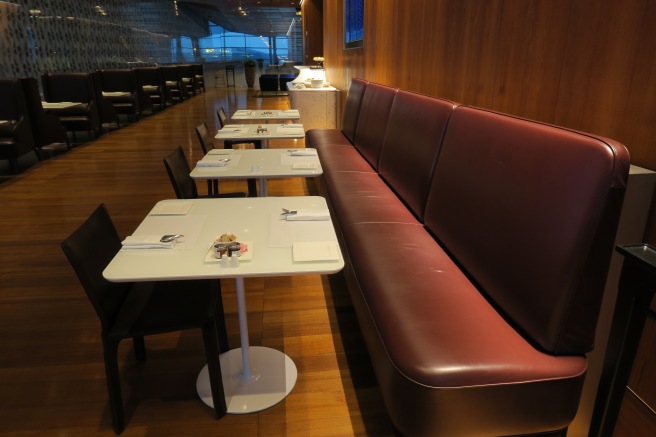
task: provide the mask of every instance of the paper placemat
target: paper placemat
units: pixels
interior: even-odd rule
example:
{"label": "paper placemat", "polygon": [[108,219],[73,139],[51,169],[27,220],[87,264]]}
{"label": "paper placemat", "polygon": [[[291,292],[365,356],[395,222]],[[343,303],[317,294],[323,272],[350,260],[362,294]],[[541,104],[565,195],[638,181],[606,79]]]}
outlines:
{"label": "paper placemat", "polygon": [[295,242],[329,241],[338,241],[331,220],[317,221],[287,221],[285,217],[278,214],[272,214],[270,222],[270,228],[269,247],[291,247]]}
{"label": "paper placemat", "polygon": [[148,215],[186,215],[192,207],[192,202],[158,202]]}
{"label": "paper placemat", "polygon": [[301,262],[324,261],[339,260],[340,254],[338,243],[334,241],[307,241],[305,242],[294,242],[292,247],[293,249],[293,262]]}
{"label": "paper placemat", "polygon": [[207,215],[149,215],[135,231],[133,236],[148,235],[166,235],[181,234],[183,235],[174,246],[172,250],[186,250],[193,249],[199,234],[207,218]]}

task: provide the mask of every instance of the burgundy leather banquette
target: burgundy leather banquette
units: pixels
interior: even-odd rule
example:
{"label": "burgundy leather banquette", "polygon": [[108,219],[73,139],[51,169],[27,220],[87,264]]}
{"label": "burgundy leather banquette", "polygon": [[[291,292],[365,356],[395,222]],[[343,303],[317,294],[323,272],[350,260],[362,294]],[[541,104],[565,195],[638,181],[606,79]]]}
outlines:
{"label": "burgundy leather banquette", "polygon": [[347,264],[344,274],[389,416],[397,432],[407,436],[490,436],[535,434],[566,429],[576,414],[587,366],[585,353],[592,349],[600,304],[628,175],[629,157],[623,145],[605,138],[360,80],[353,79],[347,96],[341,129],[316,129],[306,132],[307,147],[317,148],[324,172],[319,185],[329,202]]}

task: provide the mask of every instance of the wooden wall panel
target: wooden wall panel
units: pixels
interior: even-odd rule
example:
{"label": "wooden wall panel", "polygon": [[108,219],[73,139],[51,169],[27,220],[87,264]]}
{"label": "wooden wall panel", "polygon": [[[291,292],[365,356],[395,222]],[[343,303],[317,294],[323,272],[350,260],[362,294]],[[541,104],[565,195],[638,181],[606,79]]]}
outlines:
{"label": "wooden wall panel", "polygon": [[[418,0],[365,0],[365,39],[363,48],[343,50],[343,0],[324,0],[324,51],[328,81],[345,92],[352,76],[423,93],[607,136],[626,144],[634,164],[654,170],[656,166],[656,27],[656,2],[649,0],[622,2],[611,0]],[[656,244],[656,214],[652,211],[645,240]]]}
{"label": "wooden wall panel", "polygon": [[[343,51],[343,0],[324,0],[324,48],[328,80],[342,91],[343,103],[351,78],[355,77],[422,93],[598,134],[620,141],[628,148],[633,164],[656,171],[656,25],[656,0],[632,0],[628,2],[603,0],[365,0],[365,39],[363,48]],[[656,244],[656,210],[653,201],[644,241]],[[573,437],[585,435],[589,418],[583,414],[569,430]]]}
{"label": "wooden wall panel", "polygon": [[302,22],[303,36],[303,53],[304,65],[314,65],[313,57],[323,56],[323,0],[306,0],[302,6]]}

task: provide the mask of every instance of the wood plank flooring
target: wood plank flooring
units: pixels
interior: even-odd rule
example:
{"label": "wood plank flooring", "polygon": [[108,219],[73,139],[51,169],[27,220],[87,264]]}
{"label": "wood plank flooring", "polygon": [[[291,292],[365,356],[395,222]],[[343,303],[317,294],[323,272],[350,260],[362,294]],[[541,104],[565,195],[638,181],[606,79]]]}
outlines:
{"label": "wood plank flooring", "polygon": [[[212,130],[217,125],[216,110],[223,105],[229,114],[240,108],[283,109],[288,107],[287,97],[256,98],[256,90],[208,88],[207,92],[33,166],[0,185],[0,436],[67,436],[114,435],[109,417],[99,330],[99,322],[59,244],[102,202],[106,203],[121,237],[130,234],[157,200],[175,197],[162,162],[163,157],[180,144],[192,163],[201,158],[201,150],[193,127],[205,121]],[[125,436],[384,436],[393,434],[373,376],[347,292],[340,275],[261,278],[246,281],[250,343],[281,349],[293,359],[300,375],[293,391],[283,402],[258,414],[228,415],[216,422],[210,409],[198,399],[194,382],[204,360],[201,332],[196,331],[147,337],[147,361],[137,365],[129,342],[123,342],[119,354],[127,421]],[[239,343],[234,282],[227,280],[223,285],[230,344],[235,348]],[[298,195],[313,193],[313,186],[299,178],[270,181],[269,195]],[[246,182],[236,181],[220,185],[220,191],[246,191]],[[303,140],[272,141],[272,147],[303,147]],[[205,184],[198,183],[199,192],[206,192]]]}

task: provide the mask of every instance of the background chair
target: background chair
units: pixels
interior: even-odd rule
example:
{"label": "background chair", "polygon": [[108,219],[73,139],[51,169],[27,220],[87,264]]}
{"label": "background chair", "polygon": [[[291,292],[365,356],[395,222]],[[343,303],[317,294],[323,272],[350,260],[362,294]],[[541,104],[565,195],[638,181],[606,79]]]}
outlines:
{"label": "background chair", "polygon": [[19,79],[13,78],[8,79],[0,79],[0,122],[0,159],[5,159],[9,161],[12,173],[18,173],[19,169],[18,162],[18,158],[34,150],[35,146],[32,127],[24,92]]}
{"label": "background chair", "polygon": [[77,102],[75,106],[63,109],[53,109],[46,112],[57,116],[64,127],[73,134],[73,141],[77,131],[88,131],[93,138],[100,133],[100,120],[94,78],[91,73],[46,73],[41,76],[44,95],[46,102]]}
{"label": "background chair", "polygon": [[259,78],[260,91],[263,93],[270,92],[277,93],[279,89],[279,76],[276,74],[261,74]]}
{"label": "background chair", "polygon": [[176,66],[163,66],[159,68],[164,86],[164,96],[166,104],[169,105],[175,104],[181,102],[183,98],[183,88],[179,70]]}
{"label": "background chair", "polygon": [[198,88],[203,92],[205,92],[205,91],[204,69],[203,64],[199,63],[200,64],[192,64],[194,74]]}
{"label": "background chair", "polygon": [[246,194],[242,192],[224,193],[218,195],[216,190],[212,196],[199,196],[195,181],[190,175],[190,168],[182,147],[180,145],[164,159],[164,164],[178,199],[193,199],[201,197],[246,197]]}
{"label": "background chair", "polygon": [[[209,150],[213,150],[213,139],[209,132],[207,125],[204,121],[203,123],[195,128],[203,152],[203,156],[207,154]],[[214,180],[207,180],[208,188],[208,194],[218,192],[218,180],[214,179]]]}
{"label": "background chair", "polygon": [[157,67],[134,68],[137,85],[137,92],[139,97],[141,110],[154,112],[156,107],[159,111],[165,108],[164,89],[160,69]]}
{"label": "background chair", "polygon": [[218,354],[228,348],[219,280],[167,281],[152,283],[111,283],[104,279],[102,271],[121,248],[121,242],[105,205],[101,204],[82,225],[60,244],[79,279],[101,322],[101,333],[110,410],[114,431],[120,435],[125,425],[117,354],[120,340],[132,338],[137,361],[145,361],[145,349],[144,336],[197,328],[202,329],[216,419],[222,417],[227,411]]}
{"label": "background chair", "polygon": [[178,65],[177,67],[182,82],[182,86],[184,97],[188,98],[195,95],[200,92],[194,70],[194,67],[190,64],[186,64],[182,65]]}
{"label": "background chair", "polygon": [[[136,75],[134,71],[130,69],[108,69],[98,71],[100,86],[100,91],[103,97],[109,101],[118,115],[125,115],[130,119],[139,119],[141,115],[141,110],[138,97]],[[120,122],[117,116],[117,124]]]}
{"label": "background chair", "polygon": [[39,160],[44,160],[44,152],[53,153],[71,150],[71,146],[65,129],[58,118],[54,115],[48,114],[44,111],[42,104],[37,81],[35,78],[20,78],[22,84],[27,107],[31,122],[36,154]]}

